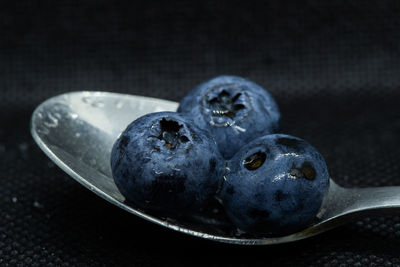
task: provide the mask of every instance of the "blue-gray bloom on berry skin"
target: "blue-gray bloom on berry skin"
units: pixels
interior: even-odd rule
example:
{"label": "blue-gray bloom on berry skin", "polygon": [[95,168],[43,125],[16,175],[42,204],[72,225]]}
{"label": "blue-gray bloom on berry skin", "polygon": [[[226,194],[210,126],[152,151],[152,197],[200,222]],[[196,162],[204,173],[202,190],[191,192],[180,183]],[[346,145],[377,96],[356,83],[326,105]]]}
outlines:
{"label": "blue-gray bloom on berry skin", "polygon": [[258,138],[242,148],[228,163],[229,171],[225,177],[220,196],[228,215],[236,226],[243,231],[256,234],[268,234],[279,235],[292,233],[305,228],[313,221],[321,206],[323,198],[329,187],[329,175],[326,163],[322,156],[317,150],[304,140],[292,136],[280,134],[274,134]]}
{"label": "blue-gray bloom on berry skin", "polygon": [[246,79],[235,76],[219,76],[201,84],[190,91],[182,100],[179,105],[178,112],[189,114],[200,128],[208,129],[216,141],[219,149],[224,158],[229,159],[244,145],[258,137],[277,132],[280,127],[280,113],[277,105],[270,93],[260,86]]}
{"label": "blue-gray bloom on berry skin", "polygon": [[217,149],[216,144],[208,132],[198,128],[191,119],[183,114],[172,112],[160,112],[145,115],[132,122],[120,136],[113,146],[111,160],[112,173],[117,187],[127,200],[139,208],[148,211],[154,211],[161,215],[176,216],[185,215],[200,208],[208,201],[213,198],[221,183],[225,166],[225,162]]}

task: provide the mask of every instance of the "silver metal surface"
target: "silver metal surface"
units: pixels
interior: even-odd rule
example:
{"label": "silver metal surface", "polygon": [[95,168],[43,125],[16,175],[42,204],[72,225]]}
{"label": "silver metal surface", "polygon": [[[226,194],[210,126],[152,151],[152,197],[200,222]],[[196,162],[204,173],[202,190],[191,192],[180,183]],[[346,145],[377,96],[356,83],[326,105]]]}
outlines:
{"label": "silver metal surface", "polygon": [[360,217],[379,211],[392,211],[400,206],[400,187],[386,187],[355,189],[339,187],[332,179],[330,187],[314,225],[300,232],[281,237],[254,237],[233,230],[229,222],[222,216],[215,212],[199,214],[197,222],[177,222],[167,218],[163,218],[148,214],[124,203],[124,198],[120,193],[115,185],[111,174],[110,163],[110,154],[112,146],[118,136],[131,121],[147,113],[161,111],[175,111],[179,104],[169,101],[145,97],[103,92],[73,92],[51,98],[40,105],[34,112],[31,119],[31,132],[34,139],[42,150],[62,169],[73,178],[91,191],[110,202],[123,209],[138,216],[171,229],[195,236],[222,242],[252,245],[259,245],[274,244],[294,241],[313,236]]}

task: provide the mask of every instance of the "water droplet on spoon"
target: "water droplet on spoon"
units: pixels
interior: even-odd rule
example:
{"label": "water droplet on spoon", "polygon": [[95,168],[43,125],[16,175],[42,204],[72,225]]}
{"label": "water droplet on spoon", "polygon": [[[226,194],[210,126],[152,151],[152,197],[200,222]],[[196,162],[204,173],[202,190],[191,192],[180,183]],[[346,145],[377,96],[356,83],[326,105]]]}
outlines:
{"label": "water droplet on spoon", "polygon": [[91,107],[100,108],[104,107],[105,104],[101,101],[96,101],[91,104],[93,106]]}
{"label": "water droplet on spoon", "polygon": [[121,101],[119,100],[115,102],[115,105],[117,109],[121,109],[124,105],[125,104]]}
{"label": "water droplet on spoon", "polygon": [[88,96],[84,96],[86,97],[82,97],[82,101],[87,104],[93,103],[92,102],[92,98]]}
{"label": "water droplet on spoon", "polygon": [[78,118],[78,114],[74,113],[70,113],[70,117],[74,120],[74,119]]}

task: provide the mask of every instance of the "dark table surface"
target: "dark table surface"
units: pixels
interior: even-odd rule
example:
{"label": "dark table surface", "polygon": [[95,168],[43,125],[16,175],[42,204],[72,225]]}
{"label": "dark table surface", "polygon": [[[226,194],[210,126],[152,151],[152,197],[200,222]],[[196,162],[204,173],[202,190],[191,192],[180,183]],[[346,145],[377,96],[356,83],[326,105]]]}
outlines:
{"label": "dark table surface", "polygon": [[194,86],[207,79],[222,74],[232,74],[249,78],[268,89],[276,98],[282,112],[284,132],[304,138],[317,147],[326,158],[331,175],[340,185],[352,187],[400,185],[400,9],[398,1],[337,1],[327,4],[322,1],[298,1],[289,4],[278,0],[246,5],[240,1],[204,1],[199,4],[182,1],[172,3],[145,2],[99,1],[1,1],[0,6],[0,185],[0,266],[37,266],[158,266],[260,266],[273,265],[319,266],[323,265],[388,266],[400,265],[400,213],[366,218],[304,241],[274,246],[248,247],[211,242],[168,230],[145,221],[119,209],[88,191],[53,164],[35,144],[29,133],[30,116],[35,107],[47,98],[65,92],[81,90],[100,90],[150,96],[178,101]]}

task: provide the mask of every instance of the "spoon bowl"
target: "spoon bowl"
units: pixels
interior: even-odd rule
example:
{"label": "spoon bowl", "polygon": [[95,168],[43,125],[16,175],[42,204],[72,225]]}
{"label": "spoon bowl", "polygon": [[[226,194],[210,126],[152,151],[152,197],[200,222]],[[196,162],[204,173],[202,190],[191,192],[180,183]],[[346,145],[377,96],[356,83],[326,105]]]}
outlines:
{"label": "spoon bowl", "polygon": [[275,237],[265,236],[252,236],[237,230],[224,215],[223,210],[217,203],[202,213],[195,215],[195,220],[178,221],[162,217],[139,210],[127,203],[115,185],[111,172],[110,161],[111,150],[115,141],[128,124],[137,118],[148,113],[163,111],[176,111],[178,103],[165,100],[146,97],[104,92],[91,92],[85,91],[68,93],[50,98],[37,107],[33,113],[31,120],[31,134],[38,145],[51,160],[78,182],[96,194],[120,208],[152,222],[180,232],[211,240],[230,243],[252,245],[262,245],[284,243],[303,239],[323,232],[363,216],[369,215],[378,211],[391,211],[400,207],[400,187],[356,188],[344,188],[338,185],[331,179],[329,189],[314,222],[310,227],[299,232],[284,236]]}

